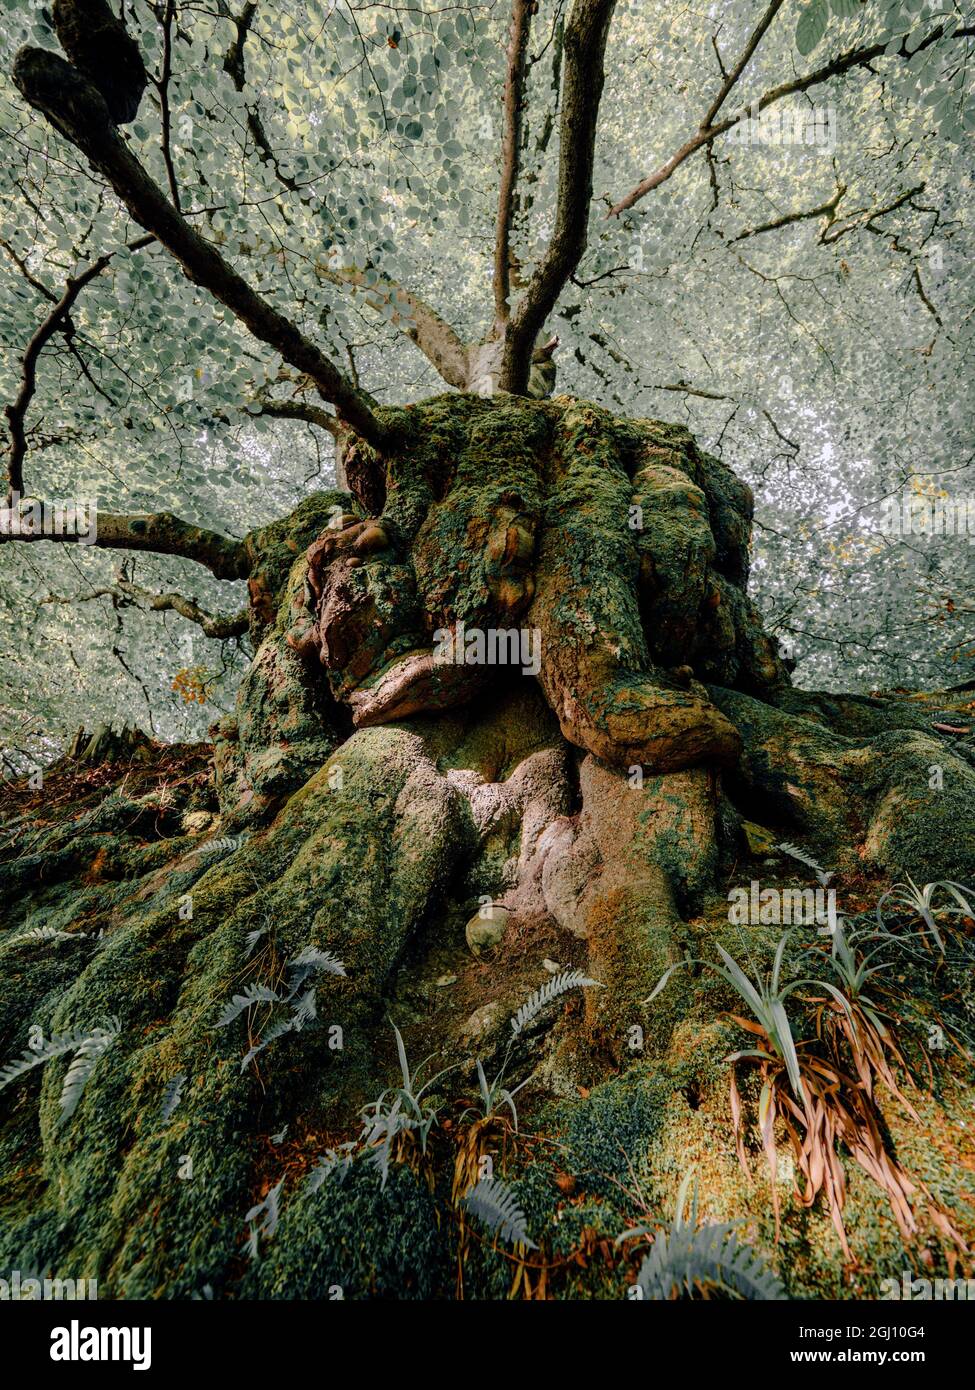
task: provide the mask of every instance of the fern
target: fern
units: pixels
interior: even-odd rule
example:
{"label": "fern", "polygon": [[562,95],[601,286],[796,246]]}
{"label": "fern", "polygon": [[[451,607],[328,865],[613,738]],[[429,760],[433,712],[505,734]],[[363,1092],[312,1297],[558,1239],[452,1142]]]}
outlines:
{"label": "fern", "polygon": [[93,1070],[98,1061],[117,1039],[120,1031],[120,1025],[117,1019],[111,1019],[107,1029],[95,1028],[83,1042],[76,1053],[65,1076],[60,1099],[60,1124],[66,1123],[74,1113]]}
{"label": "fern", "polygon": [[268,1028],[263,1037],[251,1047],[244,1057],[240,1065],[240,1071],[243,1072],[259,1054],[272,1043],[282,1036],[296,1029],[296,1022],[293,1016],[276,1021]]}
{"label": "fern", "polygon": [[313,1021],[317,1018],[316,999],[316,993],[314,989],[310,989],[305,992],[294,1006],[292,1016],[295,1029],[299,1031],[308,1023]]}
{"label": "fern", "polygon": [[75,1029],[68,1033],[56,1035],[48,1039],[37,1049],[27,1048],[20,1057],[0,1070],[0,1090],[35,1066],[41,1065],[52,1059],[78,1050],[96,1034],[103,1030]]}
{"label": "fern", "polygon": [[247,933],[245,940],[245,959],[250,956],[259,941],[269,930],[268,926],[264,926]]}
{"label": "fern", "polygon": [[[655,1235],[652,1248],[642,1262],[637,1281],[641,1299],[666,1301],[684,1295],[692,1299],[696,1293],[706,1295],[714,1291],[745,1300],[779,1301],[785,1298],[783,1286],[760,1253],[738,1239],[734,1223],[698,1223],[698,1195],[695,1181],[689,1218],[685,1221],[684,1212],[693,1170],[688,1170],[679,1189],[674,1219],[668,1229]],[[620,1236],[621,1241],[634,1234],[649,1235],[644,1227]]]}
{"label": "fern", "polygon": [[191,853],[208,859],[236,852],[246,843],[248,837],[244,834],[237,836],[232,836],[206,842],[192,851]]}
{"label": "fern", "polygon": [[281,996],[273,989],[266,986],[252,984],[245,987],[242,993],[234,995],[231,1001],[226,1005],[216,1023],[214,1028],[222,1028],[235,1021],[238,1016],[254,1004],[261,1002],[281,1002]]}
{"label": "fern", "polygon": [[169,1080],[165,1088],[162,1106],[161,1116],[163,1123],[167,1123],[181,1101],[183,1091],[187,1078],[186,1073],[180,1073]]}
{"label": "fern", "polygon": [[348,1142],[341,1145],[339,1149],[329,1148],[324,1156],[320,1156],[316,1166],[309,1175],[305,1183],[304,1190],[308,1195],[315,1194],[327,1180],[333,1177],[341,1185],[351,1167],[352,1160],[350,1151],[356,1146],[352,1143]]}
{"label": "fern", "polygon": [[518,1205],[517,1198],[512,1189],[498,1178],[482,1178],[463,1198],[463,1205],[490,1230],[496,1232],[503,1239],[513,1244],[520,1244],[528,1249],[538,1249],[527,1234],[524,1215]]}
{"label": "fern", "polygon": [[820,884],[825,888],[833,876],[832,871],[824,871],[821,865],[797,846],[787,842],[783,842],[776,845],[776,849],[802,863],[813,870]]}
{"label": "fern", "polygon": [[29,928],[10,939],[9,945],[32,944],[69,940],[83,939],[87,934],[82,932],[74,933],[61,931],[49,926]]}
{"label": "fern", "polygon": [[[303,988],[320,972],[345,976],[344,964],[333,954],[308,945],[286,963],[285,970],[284,994],[268,986],[257,984],[248,985],[241,994],[235,994],[223,1010],[214,1027],[221,1028],[233,1023],[242,1013],[256,1003],[282,1004],[291,1006],[290,1016],[274,1020],[261,1039],[252,1046],[241,1062],[240,1070],[244,1071],[263,1050],[273,1042],[290,1032],[299,1032],[317,1019],[315,988]],[[266,930],[267,926],[247,935],[247,955]]]}
{"label": "fern", "polygon": [[246,1214],[244,1220],[251,1226],[245,1246],[251,1258],[257,1259],[259,1251],[259,1242],[261,1235],[268,1239],[273,1237],[277,1229],[280,1213],[280,1197],[284,1182],[283,1177],[267,1194],[263,1201],[251,1207]]}
{"label": "fern", "polygon": [[560,972],[531,994],[510,1021],[513,1037],[517,1037],[530,1022],[534,1020],[547,1005],[562,995],[577,987],[598,986],[599,982],[589,978],[580,970]]}
{"label": "fern", "polygon": [[286,969],[289,977],[289,982],[294,981],[293,992],[310,976],[322,972],[344,977],[346,973],[344,965],[333,953],[319,950],[309,944],[287,963]]}
{"label": "fern", "polygon": [[649,1254],[643,1260],[637,1280],[643,1299],[668,1300],[684,1292],[691,1298],[695,1292],[718,1290],[745,1300],[779,1301],[785,1297],[782,1286],[759,1252],[740,1242],[731,1224],[706,1224],[695,1229],[688,1225],[658,1235]]}

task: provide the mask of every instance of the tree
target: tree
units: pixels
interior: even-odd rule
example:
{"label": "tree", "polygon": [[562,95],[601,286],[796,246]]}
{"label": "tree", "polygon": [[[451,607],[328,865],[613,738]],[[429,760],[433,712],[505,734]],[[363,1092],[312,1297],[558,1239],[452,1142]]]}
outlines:
{"label": "tree", "polygon": [[[629,1033],[658,977],[679,958],[685,924],[739,853],[743,818],[774,825],[823,859],[931,880],[972,876],[972,752],[958,737],[959,701],[945,692],[932,702],[807,693],[789,679],[794,662],[747,593],[754,493],[718,453],[758,447],[771,475],[766,504],[776,518],[822,478],[783,488],[783,468],[840,452],[825,503],[843,520],[957,458],[968,409],[945,384],[967,361],[971,338],[964,307],[969,185],[959,190],[953,146],[973,125],[965,84],[975,31],[964,12],[812,1],[797,16],[775,0],[762,13],[649,24],[639,7],[598,0],[494,10],[304,5],[139,5],[117,13],[105,0],[62,0],[10,14],[15,95],[7,91],[11,184],[22,221],[4,239],[19,364],[6,412],[10,542],[76,540],[21,523],[45,457],[57,457],[63,496],[81,498],[114,472],[120,491],[166,498],[163,509],[101,510],[89,550],[125,552],[123,566],[78,599],[173,612],[216,642],[250,640],[234,711],[213,728],[219,864],[175,840],[166,890],[148,889],[159,860],[124,841],[125,797],[95,814],[124,844],[112,876],[127,892],[101,907],[109,926],[140,883],[139,908],[51,1008],[57,1027],[126,995],[122,1029],[159,1023],[165,1038],[129,1055],[131,1087],[107,1112],[120,1134],[159,1068],[206,1076],[186,1106],[220,1117],[202,1146],[222,1199],[251,1171],[248,1151],[226,1142],[254,1111],[250,1075],[224,1087],[207,1009],[239,968],[244,939],[274,933],[271,964],[292,969],[306,943],[346,963],[338,997],[353,1056],[332,1060],[321,1102],[330,1129],[381,1072],[383,1001],[409,952],[480,902],[492,923],[546,923],[586,946],[587,1006],[555,1032],[545,1071],[554,1091],[597,1083],[626,1062]],[[79,1142],[76,1191],[99,1213],[114,1190],[113,1227],[95,1243],[122,1288],[180,1288],[181,1230],[211,1199],[188,1184],[172,1196],[173,1221],[131,1278],[147,1184],[160,1179],[177,1136],[136,1154],[119,1185]],[[759,559],[779,632],[801,631],[804,587],[827,592],[855,550],[867,597],[883,580],[876,534],[856,526],[825,564],[808,531],[771,540]],[[288,490],[287,457],[311,438],[334,445],[335,487],[308,489],[283,518],[268,507]],[[75,922],[89,841],[73,826],[54,830],[31,858],[62,883]],[[906,418],[937,435],[937,467],[919,470],[913,439],[875,475],[858,446],[892,436]],[[955,554],[916,567],[950,619],[950,652],[970,641],[954,628],[964,564]],[[202,567],[206,599],[145,586],[145,555]],[[308,1074],[308,1049],[277,1078],[273,1111],[291,1117]],[[884,611],[879,650],[914,620],[909,591]],[[637,417],[650,400],[676,401],[712,452],[686,426]],[[948,243],[958,278],[934,291],[930,250]],[[238,538],[216,524],[213,487],[228,484]],[[661,1057],[681,1021],[680,1006],[647,1028]],[[864,638],[862,613],[806,653]],[[383,375],[393,342],[419,353],[422,375],[402,363]],[[224,1278],[232,1220],[225,1215],[212,1259]],[[912,346],[892,354],[878,331],[896,320]],[[826,382],[845,405],[834,421],[814,405]],[[246,606],[220,607],[224,584],[245,581]],[[94,1239],[78,1195],[66,1216]],[[861,372],[883,365],[865,401]],[[640,111],[641,83],[664,95]],[[298,1012],[272,1036],[303,1031]],[[3,868],[24,884],[21,854]],[[856,138],[835,144],[840,115]]]}

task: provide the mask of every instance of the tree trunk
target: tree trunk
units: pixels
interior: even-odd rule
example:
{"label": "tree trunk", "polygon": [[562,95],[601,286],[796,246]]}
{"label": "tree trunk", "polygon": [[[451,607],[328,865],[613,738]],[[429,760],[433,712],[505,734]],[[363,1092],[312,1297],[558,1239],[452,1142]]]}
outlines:
{"label": "tree trunk", "polygon": [[[734,1143],[709,1147],[696,1112],[714,1113],[728,1038],[714,1020],[721,1009],[686,972],[652,1006],[647,1001],[664,970],[727,930],[726,884],[755,873],[744,824],[757,821],[842,872],[930,879],[975,876],[975,775],[970,754],[932,727],[965,697],[890,701],[799,693],[747,594],[751,491],[679,427],[617,419],[582,401],[452,395],[408,408],[404,445],[385,460],[355,436],[344,448],[349,491],[311,497],[289,519],[247,537],[255,655],[233,718],[214,729],[214,801],[198,779],[148,782],[4,847],[0,875],[19,894],[0,984],[9,1052],[32,1024],[49,1036],[119,1016],[119,1036],[96,1067],[69,1127],[57,1119],[63,1062],[45,1066],[38,1134],[33,1086],[21,1085],[4,1127],[7,1205],[0,1254],[22,1248],[128,1296],[264,1293],[289,1296],[449,1295],[457,1268],[443,1178],[452,1161],[449,1126],[425,1156],[415,1130],[397,1136],[388,1186],[355,1163],[346,1185],[328,1179],[329,1203],[289,1186],[280,1232],[264,1231],[267,1257],[247,1268],[239,1258],[248,1207],[357,1133],[356,1110],[388,1085],[396,1070],[388,1018],[401,1027],[411,1063],[435,1052],[438,1096],[458,1134],[463,1097],[476,1093],[475,1060],[525,1086],[521,1105],[558,1137],[565,1181],[589,1193],[586,1220],[598,1227],[629,1180],[625,1162],[673,1170],[691,1146],[721,1184],[735,1171]],[[342,962],[345,974],[315,976],[318,1023],[268,996],[222,1028],[219,1013],[244,984],[311,987],[312,974],[294,960],[308,946]],[[841,1284],[843,1260],[796,1221],[792,1289],[825,1293]],[[597,984],[543,1001],[523,1030],[507,1025],[531,991],[575,968]],[[467,1286],[498,1294],[512,1271],[486,1248],[471,1255]],[[495,1116],[478,1134],[477,1162],[517,1139]],[[868,1231],[865,1216],[859,1255],[879,1268],[890,1231]],[[71,936],[51,945],[24,936],[28,915]],[[531,1209],[536,1221],[556,1220],[550,1192]],[[166,833],[144,831],[153,807]],[[580,1286],[598,1296],[604,1274]]]}

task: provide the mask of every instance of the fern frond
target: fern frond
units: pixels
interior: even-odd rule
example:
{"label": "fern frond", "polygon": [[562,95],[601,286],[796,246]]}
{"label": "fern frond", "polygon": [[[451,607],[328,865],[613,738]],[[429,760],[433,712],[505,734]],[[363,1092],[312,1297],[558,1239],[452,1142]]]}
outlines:
{"label": "fern frond", "polygon": [[238,836],[231,836],[207,842],[190,852],[202,858],[211,858],[235,852],[245,844],[248,837],[242,834]]}
{"label": "fern frond", "polygon": [[179,1073],[168,1081],[164,1091],[161,1115],[163,1123],[168,1122],[181,1100],[183,1091],[187,1078],[186,1073]]}
{"label": "fern frond", "polygon": [[[284,1183],[283,1177],[267,1194],[263,1201],[251,1207],[246,1214],[244,1220],[251,1225],[246,1247],[251,1258],[257,1259],[259,1251],[259,1240],[262,1235],[268,1239],[274,1236],[278,1225],[280,1213],[280,1198]],[[263,1216],[263,1220],[258,1224],[256,1219]]]}
{"label": "fern frond", "polygon": [[316,972],[324,972],[344,977],[346,973],[344,965],[333,953],[320,950],[310,945],[303,948],[300,953],[288,962],[288,969],[309,967]]}
{"label": "fern frond", "polygon": [[527,1234],[524,1214],[518,1205],[516,1194],[507,1184],[497,1178],[482,1178],[463,1198],[463,1205],[491,1231],[496,1231],[501,1238],[513,1244],[518,1243],[529,1249],[538,1249]]}
{"label": "fern frond", "polygon": [[668,1300],[685,1293],[690,1298],[697,1292],[719,1291],[744,1300],[778,1301],[785,1298],[783,1286],[759,1252],[739,1241],[733,1226],[726,1224],[707,1224],[695,1229],[691,1224],[676,1223],[670,1230],[657,1235],[652,1248],[642,1263],[637,1282],[644,1300]]}
{"label": "fern frond", "polygon": [[98,1061],[119,1037],[120,1025],[118,1019],[111,1019],[107,1028],[95,1028],[85,1039],[76,1053],[65,1076],[60,1097],[60,1124],[66,1123],[75,1111],[94,1068]]}
{"label": "fern frond", "polygon": [[39,1049],[26,1049],[21,1057],[8,1064],[0,1072],[0,1090],[26,1072],[36,1066],[41,1065],[54,1058],[78,1050],[91,1035],[90,1030],[82,1029],[75,1029],[68,1033],[57,1035],[45,1040]]}
{"label": "fern frond", "polygon": [[308,1023],[312,1021],[317,1017],[316,1000],[316,993],[313,988],[306,991],[293,1007],[292,1016],[292,1023],[295,1030],[300,1031]]}
{"label": "fern frond", "polygon": [[29,928],[11,939],[8,945],[33,944],[57,941],[83,939],[87,933],[77,933],[63,932],[49,926]]}
{"label": "fern frond", "polygon": [[295,1029],[296,1025],[295,1017],[291,1016],[277,1021],[269,1027],[262,1038],[252,1046],[243,1059],[240,1066],[240,1072],[244,1071],[256,1057],[261,1052],[280,1037]]}
{"label": "fern frond", "polygon": [[252,953],[257,943],[267,932],[268,928],[266,926],[253,930],[247,934],[245,940],[245,960]]}
{"label": "fern frond", "polygon": [[510,1020],[513,1038],[518,1036],[527,1025],[551,1002],[562,995],[577,987],[598,986],[599,982],[588,977],[580,970],[561,972],[531,994]]}
{"label": "fern frond", "polygon": [[813,870],[824,887],[828,884],[829,879],[833,876],[832,871],[825,871],[820,864],[796,845],[786,842],[775,845],[776,849],[802,863]]}
{"label": "fern frond", "polygon": [[340,1151],[330,1147],[324,1156],[320,1156],[316,1166],[309,1175],[305,1183],[304,1189],[308,1196],[318,1191],[327,1179],[334,1176],[339,1185],[343,1182],[351,1166],[352,1160],[350,1151],[355,1145],[348,1143],[340,1146]]}
{"label": "fern frond", "polygon": [[248,985],[242,993],[234,995],[231,1000],[224,1008],[214,1027],[223,1028],[233,1022],[238,1016],[255,1003],[264,1002],[281,1002],[281,998],[275,990],[266,986],[258,985]]}

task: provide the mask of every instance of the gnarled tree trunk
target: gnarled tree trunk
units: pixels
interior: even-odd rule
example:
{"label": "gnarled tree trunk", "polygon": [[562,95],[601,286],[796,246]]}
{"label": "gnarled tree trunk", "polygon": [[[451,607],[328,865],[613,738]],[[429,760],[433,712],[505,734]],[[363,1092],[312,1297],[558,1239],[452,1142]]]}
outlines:
{"label": "gnarled tree trunk", "polygon": [[[247,537],[254,656],[233,718],[214,729],[215,802],[192,777],[171,794],[122,792],[3,851],[4,887],[19,891],[19,920],[4,941],[0,1013],[10,1042],[33,1025],[47,1037],[118,1015],[118,1032],[68,1128],[58,1121],[58,1062],[45,1069],[38,1131],[33,1090],[22,1086],[4,1125],[5,1179],[4,1249],[30,1249],[38,1262],[80,1267],[123,1295],[189,1295],[203,1290],[321,1294],[335,1283],[354,1297],[406,1287],[432,1295],[450,1291],[453,1254],[436,1212],[443,1193],[398,1173],[390,1179],[397,1247],[429,1242],[423,1273],[403,1275],[376,1192],[357,1175],[324,1224],[297,1202],[268,1258],[246,1273],[239,1259],[244,1212],[277,1178],[356,1134],[356,1108],[388,1084],[392,1059],[387,1014],[402,1025],[412,1059],[431,1051],[458,1070],[437,1086],[446,1102],[472,1084],[474,1056],[526,1083],[533,1108],[575,1100],[568,1147],[607,1121],[608,1168],[644,1122],[680,1153],[679,1128],[664,1129],[665,1095],[700,1095],[725,1047],[701,1022],[688,1050],[694,980],[675,981],[662,1006],[646,1002],[658,978],[692,946],[703,912],[747,853],[743,819],[771,827],[837,867],[955,878],[974,868],[975,772],[932,726],[941,706],[798,693],[746,592],[752,499],[748,488],[679,427],[620,419],[582,401],[453,395],[398,412],[396,450],[384,459],[354,436],[345,455],[351,490],[312,497],[288,520]],[[259,996],[242,1022],[216,1027],[222,1008],[246,983],[285,988],[306,947],[340,961],[345,975],[317,979],[317,1014],[270,1033],[279,1003]],[[580,1005],[555,998],[522,1033],[505,1024],[545,969],[578,969],[595,982]],[[56,953],[26,935],[28,915],[67,934]],[[949,770],[940,800],[926,793],[932,763]],[[795,1288],[822,1289],[811,1254]],[[255,1065],[241,1066],[245,1040],[263,1047]],[[348,1255],[365,1222],[374,1247]]]}

